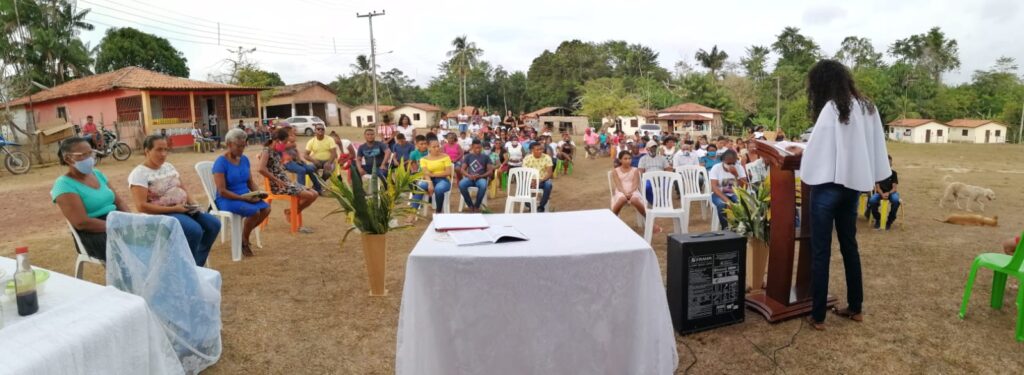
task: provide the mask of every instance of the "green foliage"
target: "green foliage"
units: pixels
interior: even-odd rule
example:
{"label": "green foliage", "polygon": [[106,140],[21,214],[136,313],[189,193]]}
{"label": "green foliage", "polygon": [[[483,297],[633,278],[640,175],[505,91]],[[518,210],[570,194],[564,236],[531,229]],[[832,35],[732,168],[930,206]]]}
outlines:
{"label": "green foliage", "polygon": [[740,188],[734,190],[738,199],[736,203],[730,204],[725,210],[726,217],[729,229],[741,235],[768,242],[770,238],[770,181],[766,179],[752,193]]}
{"label": "green foliage", "polygon": [[582,94],[579,99],[579,109],[577,113],[587,116],[594,122],[601,122],[602,118],[617,116],[630,116],[638,114],[641,108],[640,100],[633,95],[627,93],[622,78],[600,78],[586,82],[581,89]]}
{"label": "green foliage", "polygon": [[709,74],[713,77],[718,78],[718,73],[723,67],[729,56],[724,50],[719,50],[716,44],[710,51],[706,51],[703,49],[698,50],[695,55],[695,59],[705,68],[709,70]]}
{"label": "green foliage", "polygon": [[[350,67],[353,71],[348,75],[338,75],[335,80],[329,84],[337,93],[337,97],[340,102],[357,105],[373,102],[373,74],[370,59],[365,55],[359,55]],[[378,71],[378,99],[381,104],[394,105],[409,102],[419,102],[428,101],[421,87],[415,85],[414,81],[397,68],[382,73]]]}
{"label": "green foliage", "polygon": [[563,41],[554,52],[545,51],[532,62],[527,76],[529,80],[527,90],[528,94],[534,101],[534,107],[554,106],[572,107],[584,82],[595,78],[610,77],[613,70],[607,59],[606,50],[599,45],[578,40]]}
{"label": "green foliage", "polygon": [[815,63],[821,58],[820,47],[810,38],[800,33],[800,29],[795,27],[787,27],[777,36],[777,40],[771,45],[773,51],[780,56],[776,66],[790,66],[802,72],[806,72]]}
{"label": "green foliage", "polygon": [[108,29],[97,47],[95,67],[97,73],[107,72],[130,66],[137,66],[150,70],[174,76],[189,77],[189,70],[186,59],[182,53],[173,47],[167,39],[143,32],[130,27]]}
{"label": "green foliage", "polygon": [[794,138],[812,125],[814,120],[809,117],[808,106],[808,101],[805,93],[794,100],[783,103],[781,114],[781,126],[783,131],[787,134],[788,138]]}
{"label": "green foliage", "polygon": [[960,62],[958,55],[958,44],[956,40],[947,39],[939,27],[933,27],[926,33],[913,35],[907,38],[895,41],[889,48],[889,52],[901,61],[924,69],[930,73],[933,81],[940,81],[942,73],[959,68]]}
{"label": "green foliage", "polygon": [[865,67],[877,67],[882,65],[882,53],[875,51],[874,47],[871,43],[870,39],[853,36],[848,36],[842,42],[839,51],[835,54],[834,58],[839,61],[843,62],[848,68],[855,69]]}
{"label": "green foliage", "polygon": [[[84,21],[90,10],[79,10],[76,2],[65,0],[38,0],[36,1],[0,1],[0,27],[3,31],[0,41],[0,60],[7,64],[16,63],[15,73],[25,82],[23,91],[34,92],[40,89],[28,83],[32,81],[51,87],[76,78],[92,74],[92,48],[80,40],[80,31],[85,30],[93,30],[93,25]],[[17,15],[14,9],[17,4]]]}
{"label": "green foliage", "polygon": [[255,67],[246,67],[241,69],[237,73],[237,85],[251,87],[272,87],[285,85],[278,73],[265,71]]}
{"label": "green foliage", "polygon": [[[362,179],[357,170],[353,168],[350,175],[351,184],[347,182],[340,176],[332,176],[325,185],[327,193],[338,202],[339,207],[327,215],[344,214],[351,227],[345,231],[342,242],[346,240],[349,234],[355,229],[368,234],[386,234],[393,228],[391,221],[417,213],[409,204],[413,202],[407,198],[411,193],[422,194],[423,190],[415,183],[423,178],[421,173],[411,173],[403,164],[389,173],[387,177],[387,189],[373,188],[368,192],[363,185]],[[371,185],[378,184],[379,177],[374,175],[371,180]]]}
{"label": "green foliage", "polygon": [[756,81],[759,81],[763,79],[768,75],[767,70],[767,58],[771,50],[767,47],[754,45],[746,49],[747,55],[740,60],[740,63],[747,77]]}

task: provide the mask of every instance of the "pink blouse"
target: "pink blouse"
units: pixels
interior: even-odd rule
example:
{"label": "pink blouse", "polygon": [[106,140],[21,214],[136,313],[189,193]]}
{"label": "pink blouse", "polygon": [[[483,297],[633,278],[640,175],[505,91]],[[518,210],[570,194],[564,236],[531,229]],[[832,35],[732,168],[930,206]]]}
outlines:
{"label": "pink blouse", "polygon": [[621,168],[614,168],[614,172],[619,181],[623,191],[630,192],[637,191],[639,187],[638,185],[639,181],[639,169],[635,168],[631,168],[628,172],[623,172]]}

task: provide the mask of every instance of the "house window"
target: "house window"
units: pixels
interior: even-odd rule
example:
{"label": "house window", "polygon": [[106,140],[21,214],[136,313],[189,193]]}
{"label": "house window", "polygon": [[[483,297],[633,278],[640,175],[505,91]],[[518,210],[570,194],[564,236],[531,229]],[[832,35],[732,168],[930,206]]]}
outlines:
{"label": "house window", "polygon": [[906,129],[904,132],[904,136],[911,136],[912,132],[912,130],[910,129]]}
{"label": "house window", "polygon": [[943,131],[942,129],[938,129],[936,132],[936,134],[938,137],[942,137],[943,135]]}
{"label": "house window", "polygon": [[66,107],[61,106],[56,108],[56,113],[57,111],[56,117],[59,118],[64,119],[66,122],[67,118],[67,114]]}
{"label": "house window", "polygon": [[372,115],[368,115],[367,117],[366,115],[367,121],[367,123],[372,123],[373,121],[373,117]]}
{"label": "house window", "polygon": [[630,126],[634,128],[638,127],[638,120],[634,118],[630,120]]}
{"label": "house window", "polygon": [[995,130],[995,136],[997,137],[1001,136],[1001,130]]}
{"label": "house window", "polygon": [[413,120],[416,121],[420,121],[421,118],[419,113],[414,113],[413,116]]}
{"label": "house window", "polygon": [[967,136],[968,134],[968,130],[964,129],[963,131],[962,129],[962,136]]}

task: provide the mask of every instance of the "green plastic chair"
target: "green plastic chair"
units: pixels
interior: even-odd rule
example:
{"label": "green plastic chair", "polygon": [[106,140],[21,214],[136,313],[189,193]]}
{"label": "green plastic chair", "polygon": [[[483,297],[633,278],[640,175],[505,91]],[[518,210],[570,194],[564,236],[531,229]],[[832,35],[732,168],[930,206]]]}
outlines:
{"label": "green plastic chair", "polygon": [[557,177],[561,172],[563,175],[571,175],[573,171],[573,167],[574,163],[569,163],[567,172],[562,173],[563,169],[564,164],[563,160],[557,160],[556,164],[555,169],[553,172],[553,176],[551,177]]}
{"label": "green plastic chair", "polygon": [[960,319],[965,319],[967,309],[972,289],[978,269],[982,267],[990,269],[994,272],[990,305],[994,309],[1001,309],[1003,302],[1003,298],[1008,276],[1013,276],[1022,282],[1021,287],[1019,288],[1016,302],[1018,311],[1018,316],[1016,322],[1015,337],[1018,342],[1024,341],[1024,270],[1021,265],[1024,261],[1024,241],[1020,241],[1017,245],[1013,256],[999,253],[984,253],[977,256],[973,262],[966,286],[960,310],[958,315]]}

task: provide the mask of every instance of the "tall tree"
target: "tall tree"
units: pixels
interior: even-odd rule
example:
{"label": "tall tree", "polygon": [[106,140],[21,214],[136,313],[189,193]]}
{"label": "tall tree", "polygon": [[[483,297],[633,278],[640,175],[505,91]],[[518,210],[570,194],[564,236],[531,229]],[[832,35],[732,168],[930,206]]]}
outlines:
{"label": "tall tree", "polygon": [[659,65],[657,60],[660,54],[651,48],[640,44],[629,44],[624,41],[608,41],[601,44],[608,58],[608,61],[612,69],[612,75],[616,77],[647,77],[662,81],[669,78],[668,71]]}
{"label": "tall tree", "polygon": [[460,76],[462,81],[460,102],[459,106],[460,108],[466,105],[466,78],[472,68],[477,64],[479,56],[483,54],[483,50],[477,47],[475,43],[469,41],[465,34],[454,39],[451,43],[453,49],[447,53],[449,59],[449,66]]}
{"label": "tall tree", "polygon": [[[47,86],[54,86],[72,79],[92,74],[91,67],[93,60],[91,47],[80,39],[80,31],[94,29],[93,25],[84,21],[90,10],[80,10],[75,2],[67,0],[39,0],[37,1],[0,1],[0,26],[4,30],[0,44],[0,59],[7,61],[17,61],[17,75],[29,82],[37,82]],[[28,85],[31,91],[39,90],[33,85]]]}
{"label": "tall tree", "polygon": [[848,36],[842,41],[841,46],[833,58],[842,62],[852,69],[863,67],[879,67],[882,63],[882,53],[876,51],[871,43],[870,39],[853,36]]}
{"label": "tall tree", "polygon": [[175,76],[184,77],[189,77],[189,70],[186,59],[181,52],[174,48],[168,40],[151,34],[145,33],[130,27],[108,29],[97,47],[95,68],[97,73],[107,72],[130,66],[135,66]]}
{"label": "tall tree", "polygon": [[251,87],[273,87],[286,85],[285,84],[278,73],[266,71],[255,67],[246,67],[237,72],[237,85]]}
{"label": "tall tree", "polygon": [[582,84],[591,79],[612,76],[612,67],[609,63],[605,50],[601,46],[591,43],[578,40],[571,40],[562,42],[554,52],[546,50],[532,62],[527,75],[529,80],[528,91],[536,106],[553,106],[570,107],[574,106]]}
{"label": "tall tree", "polygon": [[586,82],[580,89],[581,94],[578,100],[579,114],[589,117],[592,121],[603,122],[602,119],[617,116],[630,116],[638,114],[641,108],[640,100],[633,95],[627,93],[623,78],[598,78]]}
{"label": "tall tree", "polygon": [[703,49],[698,50],[695,55],[695,59],[705,68],[709,70],[710,75],[716,79],[718,78],[718,71],[722,69],[728,58],[728,54],[723,50],[719,50],[715,44],[710,51],[706,51]]}
{"label": "tall tree", "polygon": [[770,52],[769,47],[754,45],[747,48],[746,51],[747,55],[740,60],[740,64],[744,69],[746,76],[756,81],[762,80],[767,74],[767,58]]}
{"label": "tall tree", "polygon": [[777,36],[777,40],[771,45],[773,51],[780,55],[776,66],[790,65],[802,71],[808,70],[821,56],[820,47],[810,38],[800,33],[800,29],[795,27],[787,27]]}
{"label": "tall tree", "polygon": [[942,73],[960,68],[961,63],[958,56],[958,44],[956,40],[946,38],[940,27],[933,27],[927,33],[913,35],[907,38],[895,41],[889,48],[889,53],[901,61],[924,68],[930,73],[933,80],[937,82],[941,80]]}

